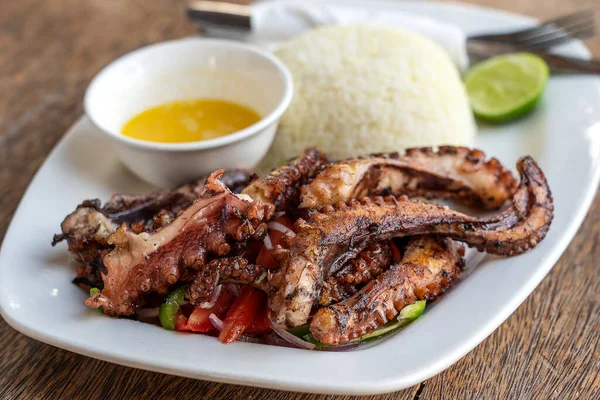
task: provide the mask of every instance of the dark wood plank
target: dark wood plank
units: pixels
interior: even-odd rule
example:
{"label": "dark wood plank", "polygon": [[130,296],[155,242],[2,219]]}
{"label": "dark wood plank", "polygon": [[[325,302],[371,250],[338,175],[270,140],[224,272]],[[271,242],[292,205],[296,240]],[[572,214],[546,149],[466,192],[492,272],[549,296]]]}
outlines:
{"label": "dark wood plank", "polygon": [[[10,351],[2,351],[2,361],[0,365],[0,399],[34,399],[38,398],[57,399],[137,399],[154,398],[183,400],[188,399],[236,399],[321,400],[325,399],[340,400],[351,399],[347,396],[327,396],[293,393],[242,386],[222,384],[172,376],[119,366],[50,347],[18,334],[1,321],[0,330],[0,340]],[[355,399],[408,399],[413,399],[415,389],[383,396],[351,397]]]}
{"label": "dark wood plank", "polygon": [[[10,219],[29,181],[52,148],[68,128],[82,114],[81,101],[87,83],[102,66],[116,57],[142,45],[194,33],[194,28],[184,19],[184,1],[132,1],[22,0],[0,2],[0,156],[0,241],[4,235]],[[551,273],[513,316],[476,349],[448,370],[424,383],[407,390],[383,396],[367,396],[363,399],[520,398],[600,398],[600,328],[600,279],[596,271],[600,254],[600,199],[596,199],[594,207],[574,241]],[[151,398],[332,399],[345,399],[349,397],[308,395],[221,384],[176,377],[118,366],[54,348],[20,335],[0,319],[0,399],[34,399]],[[518,2],[504,2],[500,0],[477,0],[472,2],[524,13],[543,18],[583,8],[596,3],[591,1],[529,0]],[[588,42],[596,55],[600,54],[599,40]]]}
{"label": "dark wood plank", "polygon": [[[598,196],[574,240],[553,269],[534,292],[504,324],[479,346],[452,367],[424,383],[420,399],[600,399],[600,278],[597,267],[600,254],[600,200]],[[516,2],[506,2],[498,0],[466,0],[465,2],[488,6],[529,15],[544,19],[567,13],[599,6],[597,1],[579,0],[566,1],[556,0],[531,0]],[[600,39],[596,37],[585,42],[596,57],[600,57]]]}
{"label": "dark wood plank", "polygon": [[600,276],[597,268],[600,257],[600,201],[596,200],[584,224],[573,242],[553,270],[534,292],[506,322],[478,347],[452,367],[426,382],[422,394],[423,399],[489,398],[498,399],[600,399]]}

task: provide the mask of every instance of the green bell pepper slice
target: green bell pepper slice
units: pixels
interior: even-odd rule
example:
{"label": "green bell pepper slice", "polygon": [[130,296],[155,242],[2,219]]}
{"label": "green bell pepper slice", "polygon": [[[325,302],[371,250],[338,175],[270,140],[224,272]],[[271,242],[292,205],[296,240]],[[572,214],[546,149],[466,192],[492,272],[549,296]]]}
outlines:
{"label": "green bell pepper slice", "polygon": [[301,326],[293,328],[288,329],[287,331],[292,334],[298,337],[302,338],[310,333],[310,324],[306,324]]}
{"label": "green bell pepper slice", "polygon": [[418,318],[422,315],[425,309],[426,304],[426,300],[419,300],[412,304],[404,307],[400,312],[397,318],[398,321],[405,320],[409,321],[413,321]]}
{"label": "green bell pepper slice", "polygon": [[426,304],[426,300],[419,300],[412,304],[404,307],[400,312],[396,319],[392,320],[373,331],[350,341],[355,342],[367,341],[379,337],[403,327],[407,325],[418,318],[423,314]]}
{"label": "green bell pepper slice", "polygon": [[162,325],[165,329],[172,330],[175,328],[176,316],[178,310],[185,300],[185,294],[186,286],[181,286],[170,293],[166,298],[164,303],[160,306],[159,311],[159,319]]}
{"label": "green bell pepper slice", "polygon": [[[92,287],[94,288],[90,288],[89,296],[92,297],[96,294],[100,293],[102,291],[98,288]],[[97,309],[100,313],[104,313],[102,307],[98,307]]]}

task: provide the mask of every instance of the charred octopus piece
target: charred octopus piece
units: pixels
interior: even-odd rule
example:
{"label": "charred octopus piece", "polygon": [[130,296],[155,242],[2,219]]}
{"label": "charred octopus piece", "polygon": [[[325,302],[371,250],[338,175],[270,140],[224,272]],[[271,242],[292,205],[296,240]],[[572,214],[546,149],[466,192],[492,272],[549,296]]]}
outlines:
{"label": "charred octopus piece", "polygon": [[100,202],[96,200],[87,200],[77,207],[75,211],[67,216],[61,224],[62,234],[54,236],[52,244],[53,246],[63,240],[67,239],[68,249],[81,265],[77,270],[77,275],[73,282],[86,287],[94,287],[103,288],[102,274],[104,268],[102,258],[113,248],[108,243],[108,238],[116,229],[118,225],[103,213],[100,208]]}
{"label": "charred octopus piece", "polygon": [[[186,208],[194,202],[201,192],[206,182],[206,177],[197,180],[181,186],[172,191],[166,190],[159,191],[146,195],[116,194],[105,204],[102,210],[107,216],[119,224],[124,222],[131,223],[143,222],[145,226],[156,228],[164,225],[156,226],[156,216],[166,212],[169,218],[169,222],[175,217],[178,212]],[[220,180],[232,193],[239,193],[250,182],[252,175],[249,170],[233,169],[224,172]]]}
{"label": "charred octopus piece", "polygon": [[365,158],[337,162],[321,170],[311,182],[302,188],[300,208],[316,208],[350,199],[381,195],[405,195],[409,197],[450,198],[465,204],[485,209],[496,209],[502,206],[516,189],[516,181],[510,172],[504,168],[495,157],[487,161],[484,152],[461,147],[441,146],[436,153],[430,147],[408,149],[405,156],[401,157],[396,153],[385,155],[375,155]]}
{"label": "charred octopus piece", "polygon": [[357,255],[355,259],[351,260],[336,273],[325,280],[322,289],[319,302],[321,306],[326,306],[330,304],[339,302],[356,293],[360,287],[373,279],[389,268],[393,256],[390,241],[369,244],[367,248]]}
{"label": "charred octopus piece", "polygon": [[305,184],[314,176],[318,169],[329,162],[328,157],[323,153],[313,148],[307,150],[297,158],[293,159],[283,166],[274,170],[265,177],[256,179],[241,192],[247,194],[256,200],[275,205],[278,211],[282,210],[293,209],[298,206],[301,187]]}
{"label": "charred octopus piece", "polygon": [[202,267],[197,273],[193,281],[188,287],[186,291],[186,296],[194,306],[201,306],[205,303],[213,296],[218,285],[225,283],[248,284],[252,285],[266,292],[267,288],[269,270],[261,266],[250,263],[244,257],[236,256],[216,259]]}
{"label": "charred octopus piece", "polygon": [[[62,233],[54,236],[52,246],[62,241],[67,240],[69,250],[83,266],[78,271],[74,282],[89,287],[103,288],[101,273],[105,271],[102,259],[113,247],[107,240],[120,224],[126,223],[136,232],[150,232],[168,224],[174,219],[177,213],[191,205],[198,196],[204,186],[206,179],[202,178],[196,181],[184,185],[172,191],[162,190],[147,195],[115,194],[102,208],[99,200],[87,200],[77,207],[75,211],[66,217],[61,226]],[[247,170],[226,170],[220,181],[236,194],[250,181],[251,174]]]}
{"label": "charred octopus piece", "polygon": [[[244,256],[236,256],[215,259],[200,268],[196,274],[194,280],[188,287],[186,291],[186,296],[193,305],[200,306],[208,302],[213,296],[218,286],[225,283],[248,284],[266,292],[270,291],[269,282],[269,275],[274,270],[250,263]],[[325,281],[321,297],[321,305],[325,306],[342,300],[354,294],[366,283],[380,274],[390,266],[392,259],[391,247],[389,242],[371,244],[354,259],[349,261],[342,269]]]}
{"label": "charred octopus piece", "polygon": [[268,204],[247,200],[246,196],[233,194],[219,179],[224,171],[216,171],[208,179],[197,200],[175,218],[173,222],[151,234],[147,232],[135,233],[123,223],[108,239],[108,243],[115,248],[102,259],[108,272],[102,274],[104,287],[102,291],[86,300],[86,305],[95,308],[102,307],[105,313],[112,315],[130,315],[145,302],[148,294],[155,293],[161,295],[167,294],[169,289],[179,281],[190,281],[193,277],[193,269],[202,266],[208,255],[223,257],[230,253],[232,241],[242,242],[252,238],[258,239],[263,237],[267,230],[265,222],[271,218],[274,207]]}
{"label": "charred octopus piece", "polygon": [[401,309],[417,300],[424,300],[432,301],[444,292],[456,278],[464,263],[459,251],[461,246],[447,238],[424,236],[410,239],[400,263],[396,264],[369,283],[353,296],[339,303],[322,308],[314,315],[310,325],[311,334],[321,342],[333,345],[341,344],[370,332],[395,317]]}
{"label": "charred octopus piece", "polygon": [[313,305],[318,301],[323,280],[347,261],[353,258],[370,243],[397,237],[420,235],[433,235],[449,237],[493,254],[508,256],[522,253],[536,246],[545,236],[553,217],[553,205],[550,190],[542,171],[531,157],[524,157],[517,164],[521,177],[521,182],[509,208],[503,212],[488,218],[475,218],[440,206],[419,201],[412,201],[405,197],[366,198],[324,207],[320,212],[314,212],[308,220],[298,220],[294,226],[295,238],[284,237],[283,243],[285,248],[273,252],[281,267],[270,280],[278,290],[270,296],[270,307],[280,325],[298,326],[306,323]]}

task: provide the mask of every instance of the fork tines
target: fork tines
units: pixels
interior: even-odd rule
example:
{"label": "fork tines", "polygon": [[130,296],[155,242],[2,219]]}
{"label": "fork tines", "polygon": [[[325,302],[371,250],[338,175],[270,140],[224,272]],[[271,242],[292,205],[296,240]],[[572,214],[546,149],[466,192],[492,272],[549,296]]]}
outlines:
{"label": "fork tines", "polygon": [[498,34],[493,34],[477,35],[469,37],[469,41],[488,42],[502,43],[514,46],[524,50],[543,49],[555,46],[566,42],[574,38],[585,38],[595,35],[595,19],[594,10],[585,10],[544,22],[538,26],[511,32]]}

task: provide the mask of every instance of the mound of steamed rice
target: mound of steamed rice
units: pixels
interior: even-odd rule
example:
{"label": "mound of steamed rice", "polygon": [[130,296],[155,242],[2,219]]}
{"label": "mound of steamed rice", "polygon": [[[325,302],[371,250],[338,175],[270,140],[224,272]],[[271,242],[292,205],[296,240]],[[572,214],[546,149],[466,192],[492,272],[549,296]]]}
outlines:
{"label": "mound of steamed rice", "polygon": [[414,146],[470,145],[475,135],[475,125],[468,99],[457,69],[444,50],[435,43],[419,35],[392,28],[368,25],[326,26],[307,32],[282,45],[276,53],[292,71],[295,88],[292,103],[282,118],[273,144],[261,167],[273,167],[303,151],[306,147],[315,146],[337,159],[377,152],[401,151]]}

